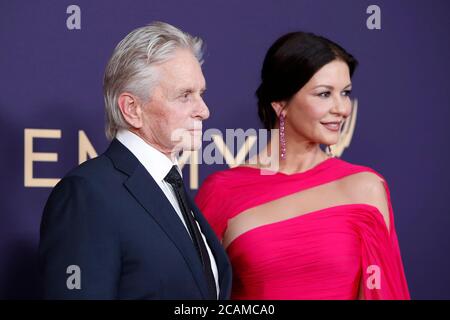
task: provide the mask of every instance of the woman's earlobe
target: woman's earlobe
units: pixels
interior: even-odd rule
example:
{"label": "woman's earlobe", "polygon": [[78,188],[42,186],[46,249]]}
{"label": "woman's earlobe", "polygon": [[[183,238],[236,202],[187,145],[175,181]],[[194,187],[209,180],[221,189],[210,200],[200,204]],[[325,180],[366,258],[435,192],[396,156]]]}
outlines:
{"label": "woman's earlobe", "polygon": [[286,103],[284,102],[272,102],[271,105],[275,112],[278,117],[280,117],[281,113],[283,112],[284,117],[286,114]]}

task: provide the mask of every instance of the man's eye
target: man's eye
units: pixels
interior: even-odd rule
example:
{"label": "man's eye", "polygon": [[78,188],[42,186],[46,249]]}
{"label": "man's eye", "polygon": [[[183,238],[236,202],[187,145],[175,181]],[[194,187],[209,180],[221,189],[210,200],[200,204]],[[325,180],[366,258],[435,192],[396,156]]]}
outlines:
{"label": "man's eye", "polygon": [[179,97],[183,100],[187,100],[190,96],[191,93],[190,92],[186,92],[184,93]]}

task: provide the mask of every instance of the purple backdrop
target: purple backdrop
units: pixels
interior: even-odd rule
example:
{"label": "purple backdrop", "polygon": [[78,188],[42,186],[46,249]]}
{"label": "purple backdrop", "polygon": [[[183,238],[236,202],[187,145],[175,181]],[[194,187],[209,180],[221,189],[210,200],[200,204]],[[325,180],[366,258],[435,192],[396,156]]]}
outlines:
{"label": "purple backdrop", "polygon": [[[354,94],[359,100],[358,118],[351,145],[343,154],[344,160],[370,166],[383,174],[390,185],[399,239],[411,294],[414,299],[450,298],[450,212],[449,205],[450,152],[448,146],[450,110],[448,99],[450,46],[448,41],[450,2],[445,0],[421,1],[366,0],[218,1],[195,0],[187,1],[117,1],[95,0],[14,1],[0,0],[0,100],[1,164],[0,194],[0,298],[40,298],[36,258],[39,226],[43,207],[51,187],[26,187],[24,181],[25,151],[25,129],[30,128],[61,130],[61,139],[34,139],[33,151],[58,153],[58,162],[36,162],[33,166],[35,178],[59,178],[78,163],[78,131],[83,129],[98,154],[108,146],[103,129],[102,75],[107,61],[118,41],[133,29],[155,20],[166,21],[204,39],[207,45],[204,68],[208,89],[206,100],[212,116],[205,123],[205,128],[259,128],[254,95],[264,54],[272,42],[283,33],[296,30],[310,31],[326,36],[339,43],[359,59],[360,65],[354,78]],[[77,4],[81,10],[81,30],[69,30],[66,25],[67,6]],[[376,3],[381,9],[381,30],[368,30],[366,7]],[[227,167],[200,165],[199,183],[211,172]],[[184,174],[189,178],[189,170],[187,165]]]}

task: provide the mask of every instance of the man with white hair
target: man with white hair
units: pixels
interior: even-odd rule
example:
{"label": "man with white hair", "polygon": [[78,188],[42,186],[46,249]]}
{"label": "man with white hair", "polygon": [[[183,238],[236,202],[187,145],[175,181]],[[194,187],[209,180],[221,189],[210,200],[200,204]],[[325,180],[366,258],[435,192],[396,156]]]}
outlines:
{"label": "man with white hair", "polygon": [[166,23],[157,22],[130,32],[116,47],[106,69],[104,79],[104,91],[106,114],[106,134],[112,141],[105,153],[82,164],[70,172],[55,186],[45,206],[41,224],[41,236],[39,249],[40,265],[43,277],[44,297],[52,299],[229,299],[231,285],[231,269],[225,251],[201,213],[186,193],[176,157],[183,150],[196,150],[201,147],[202,121],[209,117],[209,111],[202,98],[206,87],[201,68],[202,58],[202,41]]}

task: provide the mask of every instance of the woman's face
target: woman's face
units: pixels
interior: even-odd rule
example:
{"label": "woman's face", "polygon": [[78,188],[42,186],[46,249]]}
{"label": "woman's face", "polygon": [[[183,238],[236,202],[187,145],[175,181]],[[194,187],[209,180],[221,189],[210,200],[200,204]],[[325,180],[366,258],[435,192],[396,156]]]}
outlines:
{"label": "woman's face", "polygon": [[287,103],[284,110],[286,119],[285,124],[286,140],[305,141],[327,145],[332,145],[337,143],[339,138],[340,132],[343,122],[351,113],[351,102],[350,98],[351,88],[351,82],[348,65],[344,62],[340,60],[334,60],[321,68],[314,75]]}

